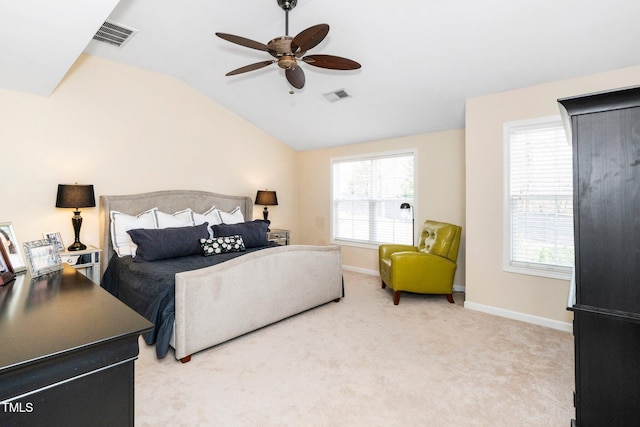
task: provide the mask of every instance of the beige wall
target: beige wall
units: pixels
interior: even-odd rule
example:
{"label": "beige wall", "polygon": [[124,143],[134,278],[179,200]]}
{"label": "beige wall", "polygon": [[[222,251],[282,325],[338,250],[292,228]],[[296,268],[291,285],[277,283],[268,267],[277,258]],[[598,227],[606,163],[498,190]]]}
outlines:
{"label": "beige wall", "polygon": [[617,71],[468,99],[466,110],[466,191],[467,254],[466,305],[465,306],[569,330],[572,314],[566,310],[569,281],[550,279],[502,271],[503,230],[503,123],[511,121],[558,115],[557,98],[640,84],[640,66]]}
{"label": "beige wall", "polygon": [[[446,132],[418,135],[303,152],[298,153],[299,211],[299,242],[309,244],[330,244],[330,159],[336,157],[411,149],[416,149],[417,164],[415,217],[417,230],[425,219],[431,219],[454,223],[463,226],[463,235],[455,281],[456,286],[465,286],[465,240],[464,137],[464,130],[455,130]],[[347,267],[376,274],[378,270],[377,249],[343,246],[343,264]]]}
{"label": "beige wall", "polygon": [[[11,221],[20,242],[39,239],[45,231],[61,231],[65,245],[73,243],[72,210],[54,208],[57,184],[75,182],[95,185],[96,197],[102,194],[123,194],[170,189],[195,189],[255,197],[256,190],[266,188],[277,190],[280,205],[270,208],[274,226],[297,228],[295,202],[295,151],[271,137],[177,79],[83,54],[51,97],[43,97],[0,89],[0,142],[2,146],[2,161],[0,193],[0,221]],[[83,223],[81,241],[98,246],[98,207],[82,209]],[[254,216],[261,218],[262,207],[255,207]]]}
{"label": "beige wall", "polygon": [[[469,99],[467,103],[467,131],[460,130],[412,136],[298,153],[176,79],[83,54],[51,97],[43,97],[0,89],[0,140],[3,164],[0,174],[0,221],[12,221],[20,242],[41,238],[42,232],[60,231],[66,244],[72,243],[71,210],[54,208],[57,183],[94,183],[97,194],[125,194],[166,189],[199,189],[253,197],[257,188],[277,189],[280,205],[270,209],[273,226],[292,229],[292,243],[329,244],[330,235],[330,158],[410,148],[416,149],[418,162],[416,224],[427,218],[462,224],[463,237],[455,285],[466,286],[468,307],[555,326],[571,321],[571,315],[565,308],[569,282],[502,272],[502,126],[504,122],[558,114],[556,98],[640,83],[640,67]],[[366,272],[377,272],[377,250],[344,246],[343,261],[346,266]],[[98,245],[98,208],[83,209],[82,242]],[[255,208],[253,216],[260,217],[262,207]]]}

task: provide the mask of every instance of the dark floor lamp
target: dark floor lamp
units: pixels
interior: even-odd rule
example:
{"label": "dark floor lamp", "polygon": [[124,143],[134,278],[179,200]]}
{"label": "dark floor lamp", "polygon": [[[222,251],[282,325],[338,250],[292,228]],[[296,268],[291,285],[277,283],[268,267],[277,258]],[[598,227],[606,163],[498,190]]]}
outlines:
{"label": "dark floor lamp", "polygon": [[412,227],[411,231],[412,235],[412,245],[415,246],[415,222],[413,205],[410,204],[405,202],[400,205],[400,209],[410,209],[412,218]]}
{"label": "dark floor lamp", "polygon": [[74,184],[70,185],[64,184],[59,184],[58,187],[56,202],[56,207],[61,208],[74,208],[74,214],[72,220],[75,236],[75,240],[73,244],[67,248],[70,251],[86,250],[86,245],[82,244],[79,238],[82,221],[79,209],[87,207],[96,207],[93,185],[82,185]]}

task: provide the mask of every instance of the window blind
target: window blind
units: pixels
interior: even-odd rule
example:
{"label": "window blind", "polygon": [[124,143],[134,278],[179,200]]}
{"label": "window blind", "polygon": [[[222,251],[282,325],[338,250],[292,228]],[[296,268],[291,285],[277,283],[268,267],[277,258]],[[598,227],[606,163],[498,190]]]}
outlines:
{"label": "window blind", "polygon": [[412,213],[407,209],[400,210],[400,205],[405,202],[414,205],[414,153],[402,153],[385,154],[354,158],[332,160],[332,239],[368,244],[393,243],[413,244],[413,228]]}
{"label": "window blind", "polygon": [[537,269],[544,269],[566,272],[572,267],[574,259],[573,218],[573,200],[572,149],[567,140],[561,120],[556,120],[527,125],[512,125],[507,130],[508,148],[508,176],[509,192],[507,200],[510,225],[510,256],[509,263],[513,266]]}

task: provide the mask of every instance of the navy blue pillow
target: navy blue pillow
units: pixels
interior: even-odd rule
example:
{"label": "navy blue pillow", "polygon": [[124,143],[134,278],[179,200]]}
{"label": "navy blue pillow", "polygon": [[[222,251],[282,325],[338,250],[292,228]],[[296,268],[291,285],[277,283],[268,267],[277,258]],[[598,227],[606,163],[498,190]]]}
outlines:
{"label": "navy blue pillow", "polygon": [[270,220],[254,220],[254,221],[235,224],[220,224],[211,226],[215,238],[216,237],[224,237],[238,235],[242,237],[246,248],[260,247],[268,245],[267,231],[270,223]]}
{"label": "navy blue pillow", "polygon": [[201,254],[202,250],[200,243],[200,239],[209,237],[208,228],[208,222],[197,226],[177,227],[158,229],[134,229],[126,231],[137,246],[136,255],[133,261],[140,262],[148,262],[190,255]]}

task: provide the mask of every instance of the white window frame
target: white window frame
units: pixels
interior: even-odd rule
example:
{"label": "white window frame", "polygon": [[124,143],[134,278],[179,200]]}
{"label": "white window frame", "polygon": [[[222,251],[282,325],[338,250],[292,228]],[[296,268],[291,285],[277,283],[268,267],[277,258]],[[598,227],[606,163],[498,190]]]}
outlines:
{"label": "white window frame", "polygon": [[[334,190],[333,186],[334,174],[334,163],[348,161],[354,161],[390,157],[394,157],[405,154],[408,155],[413,155],[414,163],[414,196],[411,213],[413,216],[413,233],[412,237],[414,241],[416,236],[415,223],[415,219],[419,217],[416,209],[417,203],[417,198],[418,154],[415,148],[408,149],[380,152],[355,155],[345,156],[330,158],[329,166],[330,170],[330,243],[334,244],[371,249],[377,249],[380,243],[369,243],[358,240],[352,240],[344,238],[335,238],[334,227]],[[397,207],[400,211],[400,206]]]}
{"label": "white window frame", "polygon": [[[508,272],[559,279],[570,280],[572,275],[572,267],[561,266],[545,264],[537,264],[521,262],[513,262],[511,258],[512,247],[511,231],[512,227],[510,189],[511,178],[510,173],[510,134],[513,129],[539,128],[551,126],[559,126],[564,128],[562,120],[560,116],[549,116],[540,118],[504,123],[503,130],[503,154],[504,198],[503,205],[504,209],[503,214],[504,222],[503,239],[503,270]],[[566,143],[571,145],[571,140]]]}

